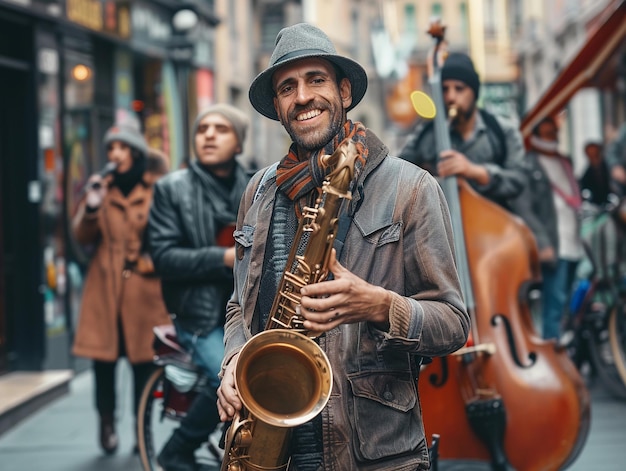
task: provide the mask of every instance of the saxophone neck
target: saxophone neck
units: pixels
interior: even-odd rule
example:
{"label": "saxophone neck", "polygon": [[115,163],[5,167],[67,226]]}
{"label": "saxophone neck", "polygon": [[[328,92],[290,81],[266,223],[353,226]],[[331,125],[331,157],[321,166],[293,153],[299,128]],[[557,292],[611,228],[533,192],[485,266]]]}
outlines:
{"label": "saxophone neck", "polygon": [[327,176],[326,180],[331,186],[340,191],[346,191],[354,177],[354,169],[356,161],[359,155],[356,145],[352,139],[346,138],[331,155],[325,155],[322,159],[322,164],[333,169]]}

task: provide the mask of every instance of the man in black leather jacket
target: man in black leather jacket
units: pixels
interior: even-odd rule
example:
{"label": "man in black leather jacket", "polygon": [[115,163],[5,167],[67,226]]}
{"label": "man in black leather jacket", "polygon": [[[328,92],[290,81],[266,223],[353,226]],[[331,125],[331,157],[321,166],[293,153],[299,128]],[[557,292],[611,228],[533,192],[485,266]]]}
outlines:
{"label": "man in black leather jacket", "polygon": [[217,104],[199,114],[193,126],[195,158],[186,169],[176,171],[161,179],[155,187],[148,227],[149,246],[156,270],[161,278],[163,296],[174,323],[179,341],[209,378],[206,392],[197,396],[180,426],[172,435],[158,457],[159,464],[167,471],[189,471],[197,469],[193,453],[219,425],[216,402],[216,390],[219,385],[218,375],[224,353],[223,342],[225,307],[233,288],[234,240],[232,236],[240,199],[250,177],[234,158],[242,151],[248,124],[247,116],[239,110],[227,104]]}

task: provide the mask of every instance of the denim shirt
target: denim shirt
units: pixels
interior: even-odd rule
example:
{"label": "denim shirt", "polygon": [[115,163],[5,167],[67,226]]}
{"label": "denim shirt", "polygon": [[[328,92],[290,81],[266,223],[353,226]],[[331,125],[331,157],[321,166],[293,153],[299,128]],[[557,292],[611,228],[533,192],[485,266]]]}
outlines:
{"label": "denim shirt", "polygon": [[[319,344],[329,358],[333,371],[333,388],[327,405],[322,412],[325,470],[411,470],[428,468],[428,454],[416,381],[418,374],[416,356],[435,356],[450,354],[465,344],[469,329],[469,317],[463,302],[456,268],[448,208],[440,187],[434,178],[418,167],[389,155],[384,145],[368,130],[368,159],[353,195],[352,206],[353,216],[339,261],[345,267],[359,277],[393,292],[388,331],[380,331],[368,322],[341,325],[319,337]],[[258,329],[254,316],[274,199],[277,190],[273,177],[266,182],[255,199],[262,170],[252,180],[242,199],[236,234],[235,290],[227,308],[225,332],[225,365]]]}

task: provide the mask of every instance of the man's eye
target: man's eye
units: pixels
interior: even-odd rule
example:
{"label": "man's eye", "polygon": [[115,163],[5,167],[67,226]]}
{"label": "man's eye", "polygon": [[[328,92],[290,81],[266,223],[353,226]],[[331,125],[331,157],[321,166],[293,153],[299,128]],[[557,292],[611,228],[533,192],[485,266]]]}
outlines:
{"label": "man's eye", "polygon": [[290,93],[293,89],[293,87],[291,86],[285,86],[280,89],[278,93],[280,95],[284,95]]}
{"label": "man's eye", "polygon": [[208,128],[208,126],[206,125],[200,125],[199,127],[198,125],[197,132],[198,134],[202,134],[206,132]]}

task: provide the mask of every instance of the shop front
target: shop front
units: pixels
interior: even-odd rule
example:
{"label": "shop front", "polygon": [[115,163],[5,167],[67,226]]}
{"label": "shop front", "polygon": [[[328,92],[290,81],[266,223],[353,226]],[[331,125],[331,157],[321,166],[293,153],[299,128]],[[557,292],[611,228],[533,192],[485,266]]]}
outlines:
{"label": "shop front", "polygon": [[[49,0],[0,0],[0,74],[5,85],[0,90],[0,173],[1,189],[0,224],[3,228],[0,239],[0,371],[82,368],[87,365],[71,356],[72,338],[80,307],[84,274],[89,260],[89,249],[78,245],[71,234],[71,220],[89,175],[101,168],[107,161],[101,138],[114,121],[129,119],[138,122],[150,145],[172,156],[171,169],[183,165],[186,159],[184,124],[197,109],[199,99],[209,103],[212,98],[212,58],[205,42],[215,21],[200,17],[201,44],[192,48],[192,56],[181,63],[172,56],[172,47],[180,33],[173,30],[171,17],[182,6],[179,1]],[[181,101],[181,93],[189,84],[192,88],[185,101]],[[185,82],[181,82],[181,64],[187,74]]]}

